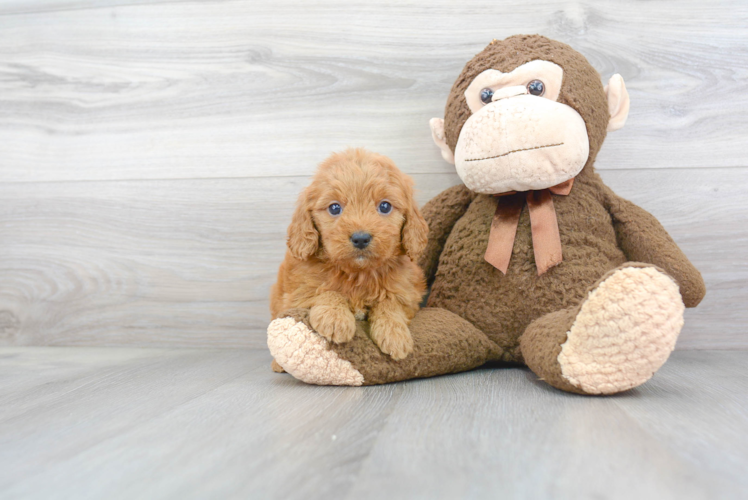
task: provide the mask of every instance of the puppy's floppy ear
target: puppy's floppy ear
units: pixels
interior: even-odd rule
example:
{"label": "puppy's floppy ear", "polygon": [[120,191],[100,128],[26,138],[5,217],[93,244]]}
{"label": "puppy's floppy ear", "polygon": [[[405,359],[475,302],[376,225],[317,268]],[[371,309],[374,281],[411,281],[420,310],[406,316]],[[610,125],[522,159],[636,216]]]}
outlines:
{"label": "puppy's floppy ear", "polygon": [[401,174],[401,184],[406,197],[407,205],[404,209],[405,220],[401,234],[402,247],[404,252],[412,261],[416,262],[426,246],[428,234],[428,227],[427,223],[421,214],[414,197],[413,188],[413,182],[411,178]]}
{"label": "puppy's floppy ear", "polygon": [[405,214],[406,219],[402,231],[402,245],[405,252],[412,261],[416,262],[425,248],[427,243],[428,230],[428,226],[417,207],[414,204]]}
{"label": "puppy's floppy ear", "polygon": [[297,204],[291,223],[288,228],[287,246],[294,257],[300,260],[306,260],[317,252],[319,245],[319,235],[313,223],[312,216],[312,209],[308,187],[300,194]]}

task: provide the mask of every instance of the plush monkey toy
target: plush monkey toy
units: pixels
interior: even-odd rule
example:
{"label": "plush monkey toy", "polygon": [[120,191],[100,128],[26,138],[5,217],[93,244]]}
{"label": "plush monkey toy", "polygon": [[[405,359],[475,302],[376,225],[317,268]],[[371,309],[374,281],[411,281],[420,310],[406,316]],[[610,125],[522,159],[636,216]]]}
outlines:
{"label": "plush monkey toy", "polygon": [[440,193],[422,209],[429,226],[429,242],[420,262],[431,288],[428,304],[410,323],[415,352],[398,362],[381,353],[367,335],[367,325],[362,321],[352,342],[331,345],[310,328],[307,310],[290,310],[268,328],[268,344],[275,359],[288,373],[307,383],[335,385],[369,385],[464,371],[491,361],[524,363],[539,377],[560,390],[586,394],[612,394],[638,386],[648,380],[666,361],[682,328],[684,307],[696,307],[706,292],[701,276],[652,214],[612,193],[592,167],[607,132],[622,127],[627,117],[629,100],[622,78],[615,74],[605,88],[587,59],[567,45],[535,34],[494,41],[467,63],[451,89],[443,119],[431,120],[433,138],[464,183]]}

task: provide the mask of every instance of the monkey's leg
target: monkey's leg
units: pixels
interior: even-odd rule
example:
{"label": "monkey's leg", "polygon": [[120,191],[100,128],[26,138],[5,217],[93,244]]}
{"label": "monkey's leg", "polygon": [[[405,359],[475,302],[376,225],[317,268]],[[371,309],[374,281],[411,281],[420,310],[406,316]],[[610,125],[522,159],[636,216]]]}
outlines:
{"label": "monkey's leg", "polygon": [[373,385],[464,371],[480,366],[488,361],[501,359],[502,350],[479,330],[467,321],[448,311],[436,308],[427,308],[419,311],[409,325],[414,344],[413,352],[404,359],[397,361],[382,353],[368,335],[368,322],[357,322],[357,332],[350,342],[339,344],[330,343],[311,328],[308,318],[308,310],[294,309],[280,315],[268,327],[268,346],[276,361],[289,373],[296,378],[307,383],[321,385]]}
{"label": "monkey's leg", "polygon": [[520,340],[520,347],[526,363],[539,377],[558,389],[584,394],[612,394],[630,389],[644,383],[664,364],[673,348],[682,327],[684,306],[677,284],[667,275],[654,266],[634,263],[627,263],[605,275],[592,287],[583,301],[577,306],[547,314],[530,324]]}

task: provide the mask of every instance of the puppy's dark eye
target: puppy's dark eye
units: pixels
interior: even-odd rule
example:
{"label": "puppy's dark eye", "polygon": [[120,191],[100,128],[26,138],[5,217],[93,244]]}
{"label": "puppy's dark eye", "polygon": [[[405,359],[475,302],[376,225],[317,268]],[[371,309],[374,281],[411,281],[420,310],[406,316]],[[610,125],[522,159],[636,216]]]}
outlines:
{"label": "puppy's dark eye", "polygon": [[481,101],[485,104],[488,104],[492,102],[492,97],[493,99],[494,91],[489,88],[485,88],[481,90],[480,97]]}
{"label": "puppy's dark eye", "polygon": [[341,214],[342,212],[342,206],[338,203],[332,203],[328,208],[328,210],[329,214],[333,216],[337,216]]}
{"label": "puppy's dark eye", "polygon": [[534,80],[527,84],[527,89],[529,94],[537,96],[543,96],[545,89],[543,82],[539,80]]}
{"label": "puppy's dark eye", "polygon": [[385,201],[381,201],[378,207],[378,212],[381,214],[385,214],[385,215],[390,213],[392,209],[392,205],[389,202]]}

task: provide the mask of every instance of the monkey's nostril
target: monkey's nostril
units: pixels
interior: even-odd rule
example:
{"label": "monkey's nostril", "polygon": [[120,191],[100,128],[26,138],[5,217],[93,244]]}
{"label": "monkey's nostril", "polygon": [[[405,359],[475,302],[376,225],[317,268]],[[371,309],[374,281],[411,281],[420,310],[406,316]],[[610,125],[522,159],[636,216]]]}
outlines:
{"label": "monkey's nostril", "polygon": [[352,242],[353,246],[359,249],[364,249],[368,246],[371,241],[372,237],[369,233],[359,231],[352,234],[350,238],[351,242]]}

